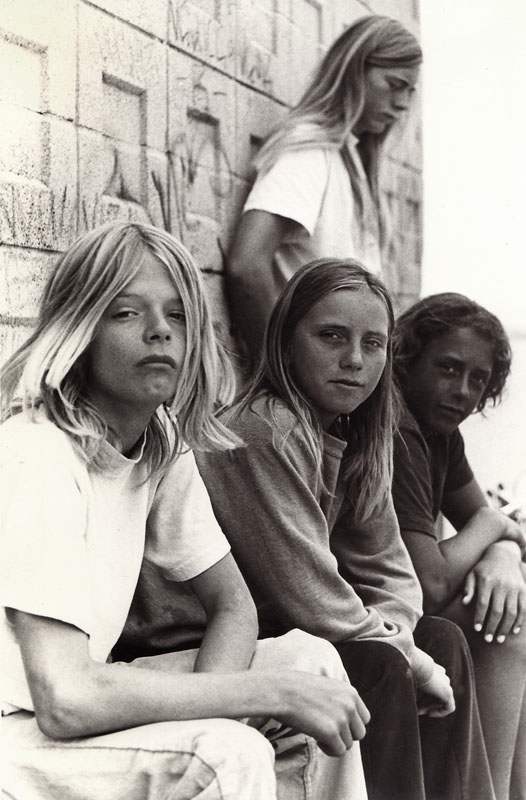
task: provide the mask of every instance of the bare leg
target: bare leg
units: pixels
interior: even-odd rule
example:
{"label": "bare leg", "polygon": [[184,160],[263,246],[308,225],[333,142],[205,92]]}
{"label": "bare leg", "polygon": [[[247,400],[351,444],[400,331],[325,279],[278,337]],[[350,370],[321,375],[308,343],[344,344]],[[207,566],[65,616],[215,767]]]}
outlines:
{"label": "bare leg", "polygon": [[518,736],[515,749],[515,753],[512,770],[511,783],[510,800],[524,800],[526,797],[526,690],[523,697]]}
{"label": "bare leg", "polygon": [[[463,606],[458,598],[442,614],[457,623],[463,630],[469,643],[474,663],[477,693],[480,714],[497,800],[510,800],[512,766],[517,777],[526,770],[526,749],[524,727],[525,722],[523,707],[526,682],[526,628],[520,634],[508,636],[504,644],[485,642],[482,634],[475,632],[473,628],[473,608]],[[524,800],[526,793],[516,797]],[[520,732],[522,737],[522,744],[519,740]]]}

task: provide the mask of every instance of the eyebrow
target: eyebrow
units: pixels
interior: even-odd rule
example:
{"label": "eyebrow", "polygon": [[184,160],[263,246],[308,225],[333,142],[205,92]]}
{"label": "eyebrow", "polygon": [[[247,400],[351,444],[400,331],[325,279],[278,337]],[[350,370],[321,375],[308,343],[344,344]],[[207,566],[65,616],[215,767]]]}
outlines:
{"label": "eyebrow", "polygon": [[[319,327],[329,327],[338,331],[346,332],[351,330],[351,326],[342,325],[339,323],[333,323],[329,321],[324,321],[319,323]],[[379,337],[387,341],[388,337],[386,333],[380,331],[370,330],[364,331],[364,335],[371,335]]]}
{"label": "eyebrow", "polygon": [[[144,296],[140,294],[126,292],[124,291],[116,296],[112,301],[112,303],[121,300],[127,300],[134,299],[143,300]],[[172,302],[177,305],[183,306],[183,302],[179,296],[175,297],[175,295]]]}
{"label": "eyebrow", "polygon": [[[465,365],[465,360],[453,354],[444,353],[439,356],[437,356],[437,360],[446,360],[456,365]],[[486,375],[491,375],[492,370],[481,367],[476,367],[474,371]]]}

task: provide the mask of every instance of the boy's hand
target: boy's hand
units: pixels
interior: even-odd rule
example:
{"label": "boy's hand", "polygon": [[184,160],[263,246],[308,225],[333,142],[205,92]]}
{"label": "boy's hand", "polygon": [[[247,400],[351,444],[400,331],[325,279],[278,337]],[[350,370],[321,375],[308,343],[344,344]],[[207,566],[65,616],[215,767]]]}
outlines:
{"label": "boy's hand", "polygon": [[447,716],[455,710],[455,701],[449,678],[446,673],[445,669],[441,666],[435,663],[432,675],[425,683],[418,686],[418,711],[419,715],[426,715],[432,717],[440,717]]}
{"label": "boy's hand", "polygon": [[484,555],[467,576],[464,588],[463,602],[466,606],[475,598],[474,613],[474,628],[484,634],[485,641],[503,643],[507,635],[519,633],[526,619],[526,584],[521,566],[521,553],[514,542],[502,540],[489,547]]}
{"label": "boy's hand", "polygon": [[350,684],[330,678],[303,672],[291,672],[276,674],[277,683],[282,697],[280,704],[283,709],[278,718],[294,729],[299,730],[313,737],[324,752],[331,756],[340,756],[352,747],[353,741],[363,738],[370,715],[358,692]]}

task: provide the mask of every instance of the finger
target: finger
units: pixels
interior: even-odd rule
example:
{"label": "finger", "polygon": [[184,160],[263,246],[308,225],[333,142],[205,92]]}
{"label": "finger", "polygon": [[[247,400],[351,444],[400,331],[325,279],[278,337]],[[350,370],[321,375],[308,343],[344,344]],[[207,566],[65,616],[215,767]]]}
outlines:
{"label": "finger", "polygon": [[341,731],[341,738],[345,746],[346,750],[352,749],[353,742],[358,738],[353,735],[353,733],[349,726],[344,726]]}
{"label": "finger", "polygon": [[496,632],[505,610],[505,594],[502,590],[497,588],[493,591],[490,604],[483,627],[484,639],[488,644],[492,643],[496,635]]}
{"label": "finger", "polygon": [[366,733],[366,727],[363,721],[360,716],[356,713],[350,721],[348,728],[353,740],[357,741],[363,739]]}
{"label": "finger", "polygon": [[367,725],[370,721],[371,716],[369,711],[366,705],[360,696],[358,694],[356,701],[356,713],[358,714],[364,725]]}
{"label": "finger", "polygon": [[518,594],[517,607],[517,615],[512,631],[515,635],[519,634],[526,620],[526,589],[521,588]]}
{"label": "finger", "polygon": [[491,588],[486,581],[479,581],[474,612],[474,626],[475,630],[480,632],[483,629],[486,616],[488,612],[491,599]]}
{"label": "finger", "polygon": [[504,611],[496,632],[496,641],[500,644],[504,643],[506,636],[511,635],[517,617],[518,609],[518,593],[516,589],[511,589],[506,593],[506,597]]}
{"label": "finger", "polygon": [[329,756],[338,757],[344,755],[348,748],[346,744],[340,736],[332,735],[334,736],[319,737],[317,740],[318,745],[325,754]]}
{"label": "finger", "polygon": [[472,600],[474,596],[476,584],[476,580],[474,572],[470,572],[467,576],[464,587],[462,602],[464,605],[468,605]]}

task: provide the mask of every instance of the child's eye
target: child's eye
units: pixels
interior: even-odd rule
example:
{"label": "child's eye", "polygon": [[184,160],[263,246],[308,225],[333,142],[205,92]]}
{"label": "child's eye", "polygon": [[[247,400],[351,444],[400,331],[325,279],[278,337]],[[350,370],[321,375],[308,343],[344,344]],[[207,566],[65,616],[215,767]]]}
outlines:
{"label": "child's eye", "polygon": [[184,311],[180,310],[174,310],[169,313],[170,318],[178,322],[185,323],[186,319]]}
{"label": "child's eye", "polygon": [[340,341],[344,338],[340,332],[333,330],[320,331],[320,337],[324,339],[329,341],[336,342]]}
{"label": "child's eye", "polygon": [[129,318],[133,316],[135,316],[136,312],[132,309],[121,309],[117,311],[116,311],[112,314],[113,318],[118,319],[124,319]]}
{"label": "child's eye", "polygon": [[375,339],[370,339],[366,341],[366,345],[372,348],[373,349],[378,349],[383,348],[384,344],[382,341]]}

